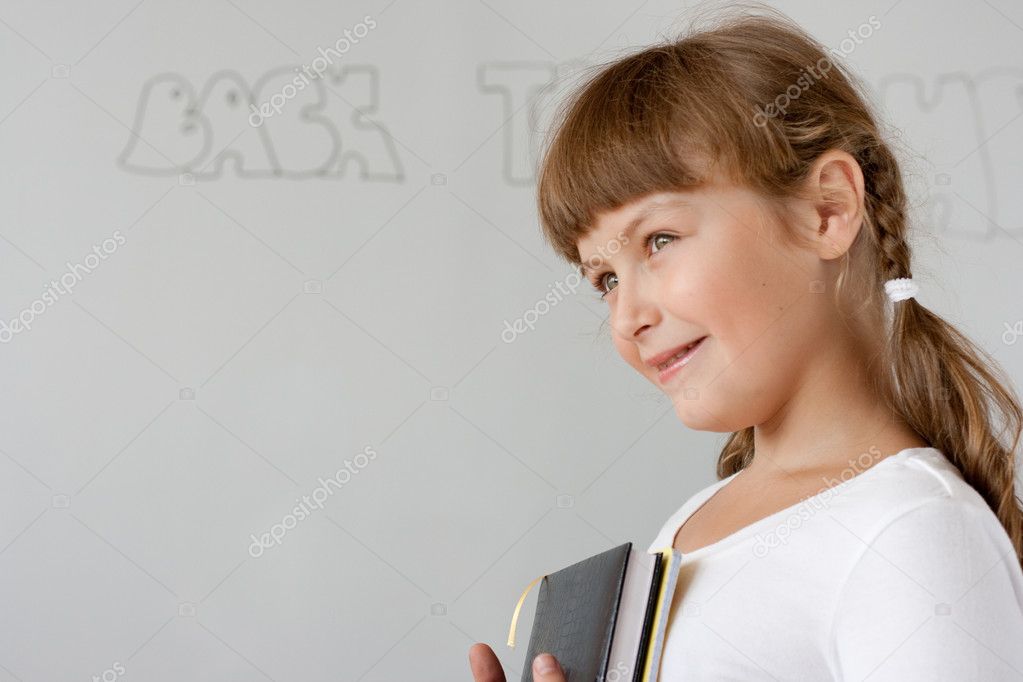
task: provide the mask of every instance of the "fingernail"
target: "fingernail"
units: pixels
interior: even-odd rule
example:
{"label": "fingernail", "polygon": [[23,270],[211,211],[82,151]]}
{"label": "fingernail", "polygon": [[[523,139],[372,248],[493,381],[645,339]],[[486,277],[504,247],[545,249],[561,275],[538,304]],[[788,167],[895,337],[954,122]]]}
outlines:
{"label": "fingernail", "polygon": [[553,655],[546,653],[538,655],[534,660],[533,667],[535,673],[543,675],[555,672],[558,668],[557,662]]}

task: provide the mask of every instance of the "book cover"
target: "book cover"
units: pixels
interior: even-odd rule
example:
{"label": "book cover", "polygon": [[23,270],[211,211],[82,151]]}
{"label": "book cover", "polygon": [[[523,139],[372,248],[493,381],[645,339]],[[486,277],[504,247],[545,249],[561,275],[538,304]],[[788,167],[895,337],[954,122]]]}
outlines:
{"label": "book cover", "polygon": [[569,682],[651,682],[656,679],[671,600],[677,580],[680,555],[670,547],[658,553],[645,554],[634,550],[632,543],[625,543],[533,581],[520,598],[514,614],[508,644],[514,647],[514,630],[520,608],[530,588],[539,581],[536,611],[526,652],[522,682],[532,682],[531,662],[538,653],[549,652],[557,658]]}

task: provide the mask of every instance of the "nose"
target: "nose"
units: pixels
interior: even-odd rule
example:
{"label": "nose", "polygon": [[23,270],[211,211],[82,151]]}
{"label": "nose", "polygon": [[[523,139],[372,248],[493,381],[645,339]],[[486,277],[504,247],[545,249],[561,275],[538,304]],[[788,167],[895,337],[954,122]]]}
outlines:
{"label": "nose", "polygon": [[615,288],[615,300],[610,314],[612,330],[623,340],[635,342],[644,332],[655,324],[659,313],[656,304],[649,291],[649,283],[638,267],[627,281],[620,281]]}

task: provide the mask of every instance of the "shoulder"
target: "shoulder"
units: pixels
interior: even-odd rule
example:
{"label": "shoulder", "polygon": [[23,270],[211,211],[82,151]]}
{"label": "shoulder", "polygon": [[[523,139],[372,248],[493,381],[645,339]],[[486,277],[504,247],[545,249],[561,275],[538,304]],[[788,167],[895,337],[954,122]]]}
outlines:
{"label": "shoulder", "polygon": [[845,531],[855,536],[857,551],[846,568],[834,606],[831,628],[832,658],[846,680],[873,674],[872,679],[978,679],[977,671],[986,671],[982,679],[1001,679],[1014,668],[1023,671],[1023,654],[1017,646],[1023,639],[1023,570],[1007,533],[986,503],[939,451],[897,462],[865,489],[850,492],[850,499],[877,496],[889,502],[884,511],[871,514],[857,532],[847,526]]}
{"label": "shoulder", "polygon": [[843,536],[855,549],[849,556],[844,589],[847,593],[857,587],[857,581],[885,577],[894,582],[908,582],[931,594],[956,586],[957,581],[973,581],[998,562],[1010,568],[1010,573],[1018,577],[1023,573],[1011,541],[1003,526],[981,495],[965,481],[958,469],[939,451],[932,448],[921,448],[907,455],[904,451],[882,469],[852,481],[847,490],[840,489],[831,509],[832,517],[844,529]]}
{"label": "shoulder", "polygon": [[979,515],[985,521],[1001,527],[993,513],[978,492],[966,482],[957,467],[939,450],[929,447],[907,449],[886,458],[864,470],[857,470],[856,462],[850,463],[850,467],[832,478],[819,497],[837,522],[846,527],[848,534],[858,538],[875,537],[890,526],[892,532],[915,522],[925,528],[938,516],[963,518],[968,515]]}

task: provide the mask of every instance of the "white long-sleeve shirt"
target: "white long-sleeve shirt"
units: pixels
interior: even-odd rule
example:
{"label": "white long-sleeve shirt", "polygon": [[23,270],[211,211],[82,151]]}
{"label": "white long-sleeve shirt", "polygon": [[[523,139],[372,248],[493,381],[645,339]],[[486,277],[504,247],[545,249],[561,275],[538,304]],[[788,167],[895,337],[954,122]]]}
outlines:
{"label": "white long-sleeve shirt", "polygon": [[[712,544],[684,554],[668,626],[659,677],[660,682],[746,682],[768,680],[867,682],[1023,682],[1023,573],[1007,533],[987,504],[939,449],[909,448],[860,470],[852,469],[837,486],[822,481],[822,492],[760,520]],[[737,473],[696,492],[665,524],[647,551],[670,547],[678,528],[700,506]]]}

